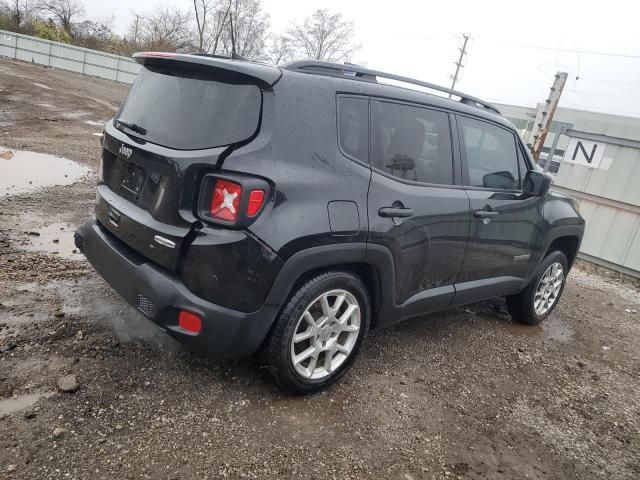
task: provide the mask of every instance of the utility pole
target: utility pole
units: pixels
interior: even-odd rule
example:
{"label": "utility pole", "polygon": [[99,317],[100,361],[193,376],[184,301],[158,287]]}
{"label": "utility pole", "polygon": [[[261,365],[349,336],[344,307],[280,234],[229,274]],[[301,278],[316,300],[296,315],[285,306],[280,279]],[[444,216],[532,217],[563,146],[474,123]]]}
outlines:
{"label": "utility pole", "polygon": [[138,41],[138,37],[139,21],[140,15],[138,14],[134,14],[136,18],[135,25],[134,40],[134,44],[137,49]]}
{"label": "utility pole", "polygon": [[[462,48],[459,48],[460,54],[458,61],[453,63],[456,65],[455,73],[452,77],[452,82],[451,89],[454,90],[459,75],[460,69],[464,67],[463,62],[464,55],[466,54],[466,49],[467,45],[470,35],[468,34],[463,34],[463,43]],[[448,97],[451,98],[451,93]]]}
{"label": "utility pole", "polygon": [[548,97],[543,104],[539,104],[534,125],[529,138],[533,138],[531,150],[533,158],[537,163],[543,147],[553,119],[557,107],[568,75],[564,72],[558,72],[556,75]]}

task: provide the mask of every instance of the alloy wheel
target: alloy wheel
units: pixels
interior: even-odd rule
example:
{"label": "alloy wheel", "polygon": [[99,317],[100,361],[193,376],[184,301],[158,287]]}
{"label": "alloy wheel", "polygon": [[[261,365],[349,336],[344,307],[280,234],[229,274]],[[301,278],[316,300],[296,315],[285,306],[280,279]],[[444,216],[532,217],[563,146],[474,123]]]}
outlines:
{"label": "alloy wheel", "polygon": [[559,297],[564,279],[564,271],[562,265],[557,262],[549,266],[541,278],[537,286],[534,299],[534,310],[537,315],[543,315],[549,312]]}
{"label": "alloy wheel", "polygon": [[344,363],[354,350],[360,332],[361,320],[361,311],[360,306],[355,296],[346,290],[336,289],[324,293],[311,302],[307,307],[297,322],[291,342],[291,358],[295,371],[304,378],[315,380],[327,377]]}

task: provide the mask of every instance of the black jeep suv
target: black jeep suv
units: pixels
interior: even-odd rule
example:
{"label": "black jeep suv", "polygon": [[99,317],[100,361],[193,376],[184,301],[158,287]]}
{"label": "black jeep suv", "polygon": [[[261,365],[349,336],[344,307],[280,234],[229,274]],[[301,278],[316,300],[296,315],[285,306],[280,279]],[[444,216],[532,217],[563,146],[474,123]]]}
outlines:
{"label": "black jeep suv", "polygon": [[[512,124],[492,106],[476,98],[431,84],[354,66],[312,61],[296,62],[280,67],[203,55],[144,53],[135,55],[143,67],[115,119],[106,125],[94,218],[78,229],[75,242],[99,273],[132,305],[181,343],[219,358],[242,357],[262,351],[278,384],[289,392],[304,393],[319,390],[346,373],[369,330],[385,327],[409,317],[503,295],[515,321],[537,324],[556,306],[583,235],[584,222],[570,198],[549,191],[550,181],[534,164]],[[452,100],[417,89],[445,92],[459,100]]]}

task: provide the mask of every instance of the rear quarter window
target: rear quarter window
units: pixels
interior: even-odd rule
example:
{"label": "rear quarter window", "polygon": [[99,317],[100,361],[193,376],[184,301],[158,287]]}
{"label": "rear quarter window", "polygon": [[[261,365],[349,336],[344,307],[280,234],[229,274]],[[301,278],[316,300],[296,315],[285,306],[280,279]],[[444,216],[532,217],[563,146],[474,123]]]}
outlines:
{"label": "rear quarter window", "polygon": [[343,152],[349,156],[364,162],[368,162],[369,137],[369,103],[367,98],[349,97],[340,96],[338,99],[338,136],[339,144]]}
{"label": "rear quarter window", "polygon": [[261,104],[261,91],[255,84],[240,81],[236,78],[211,71],[159,66],[144,66],[132,86],[117,118],[138,125],[147,131],[144,135],[134,134],[150,142],[171,148],[188,150],[209,148],[227,145],[249,139],[256,131],[259,124]]}

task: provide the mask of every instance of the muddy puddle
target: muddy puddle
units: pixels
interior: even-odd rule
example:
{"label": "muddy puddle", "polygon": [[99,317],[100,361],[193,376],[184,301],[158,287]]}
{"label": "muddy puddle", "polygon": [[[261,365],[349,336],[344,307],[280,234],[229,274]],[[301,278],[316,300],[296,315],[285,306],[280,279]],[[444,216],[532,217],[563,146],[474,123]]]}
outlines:
{"label": "muddy puddle", "polygon": [[0,399],[0,415],[6,415],[23,410],[33,405],[41,398],[48,398],[55,394],[52,392],[47,392],[45,393],[35,393],[16,396],[5,399]]}
{"label": "muddy puddle", "polygon": [[513,335],[528,337],[536,337],[546,341],[551,341],[565,343],[573,341],[575,337],[574,331],[570,325],[566,322],[558,312],[554,312],[546,319],[541,323],[537,325],[529,325],[519,324],[512,321],[510,316],[503,301],[497,300],[492,300],[478,304],[473,305],[470,310],[480,317],[495,322],[499,329]]}
{"label": "muddy puddle", "polygon": [[19,248],[30,251],[39,251],[58,255],[64,258],[74,260],[81,260],[84,258],[76,248],[73,239],[76,226],[65,223],[54,223],[44,227],[26,232],[27,238],[23,243],[17,245]]}
{"label": "muddy puddle", "polygon": [[58,185],[71,185],[90,172],[89,168],[67,159],[46,154],[8,149],[0,146],[0,196],[13,195],[30,192],[43,187]]}
{"label": "muddy puddle", "polygon": [[13,126],[15,123],[15,112],[11,111],[0,111],[0,128]]}
{"label": "muddy puddle", "polygon": [[531,337],[539,337],[544,340],[565,343],[572,341],[574,338],[574,331],[567,322],[562,319],[560,315],[556,314],[552,314],[545,320],[541,324],[532,326],[519,324],[512,322],[500,322],[499,327],[510,334]]}
{"label": "muddy puddle", "polygon": [[66,119],[74,120],[83,118],[91,115],[91,113],[87,111],[68,111],[70,112],[65,112],[61,113],[61,116]]}

